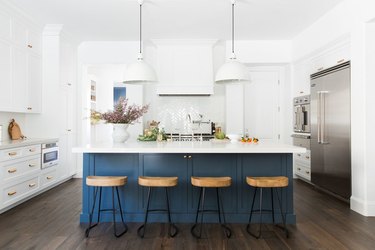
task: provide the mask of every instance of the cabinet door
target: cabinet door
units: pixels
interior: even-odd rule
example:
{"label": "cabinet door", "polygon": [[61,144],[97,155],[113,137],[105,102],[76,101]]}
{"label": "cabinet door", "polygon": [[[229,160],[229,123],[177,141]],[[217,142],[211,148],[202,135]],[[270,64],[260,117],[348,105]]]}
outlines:
{"label": "cabinet door", "polygon": [[296,63],[293,67],[293,95],[294,97],[311,94],[310,93],[310,74],[311,74],[310,70],[311,66],[309,65],[311,61],[303,61]]}
{"label": "cabinet door", "polygon": [[8,14],[1,12],[0,13],[0,38],[3,39],[10,40],[11,38],[11,18]]}
{"label": "cabinet door", "polygon": [[41,112],[42,94],[42,76],[41,63],[41,59],[39,56],[35,55],[29,54],[28,59],[28,100],[27,111],[30,112],[35,113],[39,113]]}
{"label": "cabinet door", "polygon": [[32,30],[28,30],[28,35],[27,46],[29,50],[35,53],[40,54],[41,52],[41,34],[37,32]]}
{"label": "cabinet door", "polygon": [[19,49],[15,48],[13,52],[13,79],[12,98],[13,100],[12,105],[15,112],[25,112],[27,107],[28,99],[28,76],[27,72],[28,58],[27,53],[23,49]]}
{"label": "cabinet door", "polygon": [[13,38],[14,42],[22,48],[27,48],[28,32],[26,25],[25,25],[17,20],[15,20],[14,19],[12,28],[13,34]]}
{"label": "cabinet door", "polygon": [[0,111],[11,111],[12,107],[12,94],[11,69],[11,47],[9,44],[0,41],[0,74],[1,78],[0,85]]}
{"label": "cabinet door", "polygon": [[[169,192],[170,200],[174,202],[170,203],[172,213],[173,212],[187,213],[187,186],[190,186],[189,178],[187,178],[187,156],[182,154],[143,154],[143,164],[142,169],[139,175],[152,176],[178,176],[178,184],[176,187],[170,188]],[[155,189],[155,192],[153,193],[152,202],[153,206],[158,207],[165,207],[165,194],[163,189]],[[145,208],[147,199],[147,189],[143,187],[142,192],[141,207]]]}

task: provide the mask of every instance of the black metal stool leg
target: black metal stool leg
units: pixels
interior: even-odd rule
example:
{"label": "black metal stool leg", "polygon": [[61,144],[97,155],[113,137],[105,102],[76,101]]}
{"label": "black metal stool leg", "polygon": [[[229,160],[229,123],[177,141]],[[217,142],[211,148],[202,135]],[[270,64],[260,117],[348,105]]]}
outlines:
{"label": "black metal stool leg", "polygon": [[275,223],[274,208],[273,191],[275,189],[271,188],[271,199],[272,213],[272,221],[274,225]]}
{"label": "black metal stool leg", "polygon": [[254,194],[252,199],[250,215],[249,214],[249,219],[248,223],[247,228],[246,227],[248,233],[254,236],[251,232],[250,228],[251,226],[251,222],[253,211],[254,206],[255,202],[256,194],[258,189],[259,188],[255,187]]}
{"label": "black metal stool leg", "polygon": [[[168,189],[169,188],[165,187],[166,200],[167,206],[168,217],[169,227],[169,232],[168,232],[170,237],[172,237],[176,236],[178,232],[178,228],[176,227],[174,223],[171,222],[171,218],[169,202]],[[172,227],[173,227],[175,232],[173,234],[172,231]]]}
{"label": "black metal stool leg", "polygon": [[[219,194],[219,188],[216,188],[217,204],[218,208],[218,212],[219,220],[221,227],[222,227],[227,238],[230,238],[231,236],[231,230],[226,224],[225,215],[223,207],[223,202],[222,204],[221,196]],[[223,221],[224,223],[221,222],[221,213],[223,213]]]}
{"label": "black metal stool leg", "polygon": [[94,223],[96,224],[92,225],[92,219],[95,206],[97,197],[98,188],[96,187],[94,187],[94,200],[93,205],[91,211],[91,213],[89,215],[89,225],[85,232],[85,236],[88,237],[89,235],[89,231],[90,233],[91,228],[95,227],[98,223]]}
{"label": "black metal stool leg", "polygon": [[150,199],[151,195],[151,191],[152,191],[151,187],[149,187],[148,192],[147,206],[145,216],[144,224],[139,227],[137,231],[138,235],[142,238],[144,238],[145,231],[148,217],[149,207]]}
{"label": "black metal stool leg", "polygon": [[115,199],[114,190],[115,192],[115,187],[113,187],[111,188],[112,194],[112,212],[113,220],[114,234],[117,238],[123,235],[127,230],[127,228],[124,222],[122,212],[119,196],[118,189],[118,187],[116,187],[118,203],[119,205],[119,209],[123,225],[125,226],[125,230],[118,234],[116,228],[116,214]]}
{"label": "black metal stool leg", "polygon": [[118,237],[119,237],[126,233],[128,230],[128,228],[124,220],[122,206],[121,208],[121,203],[119,195],[118,187],[116,187],[117,199],[118,202],[120,215],[121,219],[124,229],[125,230],[121,233],[115,236]]}
{"label": "black metal stool leg", "polygon": [[286,226],[286,220],[285,216],[283,212],[281,200],[279,196],[279,194],[276,188],[276,194],[278,201],[279,206],[280,208],[282,219],[283,224],[283,228],[285,232],[287,238],[289,237],[289,233]]}
{"label": "black metal stool leg", "polygon": [[[197,210],[195,224],[192,226],[191,231],[192,235],[196,238],[201,238],[202,231],[203,219],[203,212],[202,212],[204,209],[205,191],[205,188],[203,187],[200,188],[200,193]],[[195,232],[195,229],[198,223],[198,217],[199,213],[201,213],[201,217],[200,228],[199,234],[198,236]],[[200,209],[201,205],[202,202],[202,209]]]}

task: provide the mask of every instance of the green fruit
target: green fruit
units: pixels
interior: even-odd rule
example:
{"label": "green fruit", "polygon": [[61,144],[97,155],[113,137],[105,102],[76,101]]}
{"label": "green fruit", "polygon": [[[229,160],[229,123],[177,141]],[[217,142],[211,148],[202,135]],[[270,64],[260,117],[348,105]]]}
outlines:
{"label": "green fruit", "polygon": [[225,138],[225,134],[222,132],[217,132],[219,133],[215,133],[215,138],[218,139],[224,139]]}

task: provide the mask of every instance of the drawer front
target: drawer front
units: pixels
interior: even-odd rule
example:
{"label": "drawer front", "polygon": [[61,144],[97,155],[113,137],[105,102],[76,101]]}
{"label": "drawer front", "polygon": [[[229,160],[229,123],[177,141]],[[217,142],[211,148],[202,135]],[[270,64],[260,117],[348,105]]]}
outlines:
{"label": "drawer front", "polygon": [[293,140],[293,145],[303,147],[309,150],[310,150],[310,139],[298,138],[294,137]]}
{"label": "drawer front", "polygon": [[24,154],[24,156],[36,155],[40,155],[41,153],[41,144],[35,144],[37,145],[28,146],[23,148]]}
{"label": "drawer front", "polygon": [[24,154],[23,148],[14,148],[10,149],[5,149],[0,151],[0,161],[4,161],[16,159],[23,157],[23,152]]}
{"label": "drawer front", "polygon": [[28,194],[38,189],[39,187],[39,179],[40,178],[36,177],[34,178],[29,180],[15,185],[7,188],[3,190],[3,198],[4,204],[8,204],[14,202],[20,198],[20,199],[24,197]]}
{"label": "drawer front", "polygon": [[309,167],[307,167],[300,165],[296,165],[295,168],[295,174],[298,176],[308,180],[311,181],[311,171]]}
{"label": "drawer front", "polygon": [[32,158],[28,158],[28,159],[23,161],[22,158],[20,162],[20,160],[10,161],[6,163],[7,164],[2,167],[3,177],[3,181],[7,181],[12,179],[13,178],[23,176],[30,173],[40,171],[41,165],[41,156],[37,156]]}
{"label": "drawer front", "polygon": [[33,145],[24,147],[20,147],[8,149],[0,150],[0,161],[5,161],[22,158],[23,157],[34,155],[40,155],[41,153],[41,144],[35,144],[37,145]]}
{"label": "drawer front", "polygon": [[311,150],[307,150],[306,153],[298,153],[294,154],[295,160],[296,161],[298,162],[302,162],[308,165],[310,165]]}
{"label": "drawer front", "polygon": [[57,181],[57,170],[55,169],[51,171],[50,171],[47,173],[43,174],[41,178],[42,178],[41,181],[41,186],[45,186],[53,183],[56,181]]}

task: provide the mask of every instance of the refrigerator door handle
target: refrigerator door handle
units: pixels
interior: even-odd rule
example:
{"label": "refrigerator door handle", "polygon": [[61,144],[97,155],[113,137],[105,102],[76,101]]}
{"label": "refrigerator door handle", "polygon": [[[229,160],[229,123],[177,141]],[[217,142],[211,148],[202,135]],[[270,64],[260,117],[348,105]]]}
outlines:
{"label": "refrigerator door handle", "polygon": [[319,91],[316,93],[318,94],[317,111],[318,111],[317,114],[317,141],[319,145],[321,142],[321,92]]}
{"label": "refrigerator door handle", "polygon": [[328,144],[328,141],[326,140],[325,127],[325,109],[326,111],[325,104],[325,98],[328,91],[319,91],[318,94],[319,99],[318,102],[318,143],[321,144]]}

